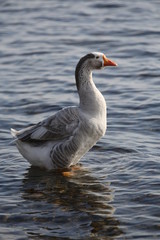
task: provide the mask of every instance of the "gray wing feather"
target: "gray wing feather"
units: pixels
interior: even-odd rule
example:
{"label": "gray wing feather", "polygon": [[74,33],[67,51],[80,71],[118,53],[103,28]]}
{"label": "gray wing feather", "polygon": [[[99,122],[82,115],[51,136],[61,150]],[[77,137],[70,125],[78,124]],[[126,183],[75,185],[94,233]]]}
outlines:
{"label": "gray wing feather", "polygon": [[52,140],[54,141],[67,138],[68,137],[72,136],[73,133],[78,126],[79,122],[79,118],[78,109],[75,107],[71,107],[69,108],[65,108],[61,110],[54,115],[39,123],[29,128],[25,129],[22,130],[17,133],[17,138],[23,141],[30,141],[34,140],[41,141],[47,141]]}

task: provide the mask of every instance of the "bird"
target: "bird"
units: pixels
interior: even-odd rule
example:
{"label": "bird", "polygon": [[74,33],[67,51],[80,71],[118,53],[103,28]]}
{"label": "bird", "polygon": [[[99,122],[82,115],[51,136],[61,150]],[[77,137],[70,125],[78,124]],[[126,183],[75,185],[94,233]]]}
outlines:
{"label": "bird", "polygon": [[92,72],[95,70],[100,70],[109,66],[118,66],[115,62],[106,57],[106,55],[100,52],[91,52],[81,58],[78,63],[75,70],[75,80],[79,98],[79,105],[66,107],[60,110],[53,115],[38,123],[17,131],[11,127],[11,133],[14,138],[17,148],[22,156],[33,166],[35,166],[49,170],[56,169],[66,169],[76,165],[80,160],[97,142],[105,134],[107,126],[107,111],[106,102],[101,92],[97,88],[92,78]]}

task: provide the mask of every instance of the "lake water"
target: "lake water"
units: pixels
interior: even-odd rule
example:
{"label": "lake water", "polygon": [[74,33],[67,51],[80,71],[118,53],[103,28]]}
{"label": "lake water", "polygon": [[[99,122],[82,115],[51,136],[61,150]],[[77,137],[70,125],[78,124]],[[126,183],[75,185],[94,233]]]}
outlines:
{"label": "lake water", "polygon": [[[45,239],[65,240],[70,239],[74,240],[149,239],[160,239],[160,100],[160,30],[159,26],[160,0],[137,0],[93,1],[23,0],[0,1],[0,240]],[[10,127],[20,129],[29,124],[38,122],[54,113],[61,108],[78,104],[78,97],[75,85],[74,71],[79,58],[92,51],[100,51],[119,64],[118,68],[109,68],[99,72],[95,72],[93,76],[96,84],[105,97],[108,107],[108,128],[106,134],[81,161],[81,166],[72,177],[66,177],[55,171],[49,172],[33,167],[20,155],[15,146],[11,143]]]}

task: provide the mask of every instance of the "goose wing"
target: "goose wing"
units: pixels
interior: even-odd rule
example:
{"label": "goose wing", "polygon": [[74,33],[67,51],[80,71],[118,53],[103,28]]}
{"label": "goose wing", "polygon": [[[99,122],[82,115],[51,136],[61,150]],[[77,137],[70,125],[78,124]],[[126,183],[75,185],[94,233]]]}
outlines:
{"label": "goose wing", "polygon": [[65,108],[59,111],[54,115],[39,123],[30,127],[23,129],[14,133],[19,140],[24,141],[35,141],[33,140],[40,141],[48,141],[52,140],[53,141],[57,141],[68,138],[68,137],[72,136],[78,127],[79,123],[79,112],[77,107],[72,107],[68,108]]}

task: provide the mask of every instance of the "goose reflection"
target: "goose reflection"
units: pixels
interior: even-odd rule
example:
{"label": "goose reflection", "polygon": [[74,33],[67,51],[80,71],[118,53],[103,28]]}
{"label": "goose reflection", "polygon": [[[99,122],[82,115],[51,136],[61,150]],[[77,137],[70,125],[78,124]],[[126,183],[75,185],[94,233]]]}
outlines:
{"label": "goose reflection", "polygon": [[[49,239],[55,236],[59,239],[67,238],[68,239],[102,239],[113,239],[122,233],[118,226],[119,224],[113,215],[115,210],[111,203],[113,199],[113,193],[108,184],[102,184],[99,179],[94,178],[89,171],[82,168],[76,171],[72,177],[66,177],[60,172],[53,171],[49,172],[45,172],[38,168],[31,167],[25,175],[23,182],[23,199],[30,202],[30,210],[27,210],[33,224],[38,223],[43,230],[41,233],[38,229],[34,229],[34,235],[39,237],[43,235]],[[28,231],[31,235],[31,231],[29,228]]]}

